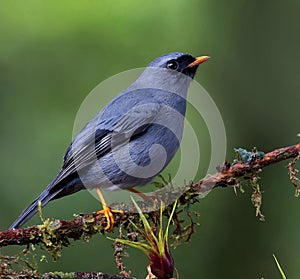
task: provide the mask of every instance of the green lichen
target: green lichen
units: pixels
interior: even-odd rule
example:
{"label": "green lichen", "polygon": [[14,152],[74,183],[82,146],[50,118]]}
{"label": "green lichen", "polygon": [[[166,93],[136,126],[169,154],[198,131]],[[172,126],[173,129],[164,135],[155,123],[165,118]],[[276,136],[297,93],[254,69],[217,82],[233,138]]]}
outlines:
{"label": "green lichen", "polygon": [[54,260],[58,260],[61,257],[62,251],[63,246],[67,247],[71,244],[70,243],[67,237],[64,237],[57,234],[57,230],[60,226],[60,221],[58,220],[52,220],[43,218],[41,203],[38,204],[39,210],[39,214],[43,224],[39,225],[38,226],[40,232],[38,236],[42,241],[42,244],[41,248],[46,250],[51,256]]}
{"label": "green lichen", "polygon": [[51,226],[49,226],[42,224],[44,225],[39,226],[41,232],[42,232],[40,235],[43,241],[43,244],[42,249],[45,249],[51,256],[54,260],[58,260],[61,256],[63,246],[69,246],[65,243],[69,241],[66,239],[64,240],[58,239],[55,233],[55,230],[51,229]]}
{"label": "green lichen", "polygon": [[256,216],[258,216],[260,221],[265,221],[265,217],[262,213],[261,211],[262,201],[262,193],[260,189],[260,186],[258,182],[260,178],[257,174],[253,174],[255,175],[251,176],[250,181],[252,186],[253,192],[251,196],[251,200],[256,210]]}
{"label": "green lichen", "polygon": [[83,222],[83,236],[82,236],[84,241],[89,242],[89,241],[93,235],[100,232],[99,227],[93,223],[95,223],[95,218],[93,216],[89,216],[89,217],[84,219]]}
{"label": "green lichen", "polygon": [[255,146],[252,150],[253,151],[247,151],[246,149],[242,148],[234,148],[234,150],[236,153],[237,158],[236,159],[234,162],[234,163],[238,161],[242,161],[248,163],[257,159],[263,159],[265,154],[264,152],[260,151],[259,152]]}

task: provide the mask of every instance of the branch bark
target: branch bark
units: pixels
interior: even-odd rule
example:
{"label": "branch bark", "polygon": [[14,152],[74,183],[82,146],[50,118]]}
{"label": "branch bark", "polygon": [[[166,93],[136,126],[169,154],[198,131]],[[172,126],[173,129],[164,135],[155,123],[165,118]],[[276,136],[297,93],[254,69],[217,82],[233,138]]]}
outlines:
{"label": "branch bark", "polygon": [[[0,247],[12,245],[22,245],[42,243],[46,245],[50,245],[49,249],[51,250],[51,245],[69,246],[69,239],[79,240],[81,237],[88,238],[92,235],[100,232],[105,234],[106,219],[103,215],[95,213],[90,213],[86,214],[82,214],[72,220],[58,220],[52,221],[49,225],[33,226],[26,228],[17,229],[0,232]],[[231,165],[226,162],[221,166],[218,167],[218,172],[196,183],[191,184],[185,193],[180,196],[179,200],[181,204],[185,204],[200,194],[203,194],[215,188],[220,187],[236,186],[240,178],[249,178],[252,174],[256,173],[265,167],[272,165],[285,160],[295,158],[300,156],[300,143],[294,145],[277,149],[265,154],[262,158],[253,158],[250,162],[244,161],[238,161]],[[115,214],[115,227],[122,225],[126,226],[129,222],[138,216],[138,213],[132,213],[134,208],[127,208],[124,214]]]}
{"label": "branch bark", "polygon": [[288,159],[296,158],[300,153],[300,143],[294,145],[286,147],[276,149],[270,152],[265,154],[263,158],[254,160],[249,162],[239,161],[231,166],[225,162],[224,164],[217,173],[202,180],[195,184],[191,185],[191,190],[196,193],[204,193],[213,189],[217,187],[222,187],[233,186],[237,184],[237,180],[247,175],[252,174],[261,170],[265,167],[269,166]]}
{"label": "branch bark", "polygon": [[76,272],[65,274],[61,273],[45,273],[40,275],[35,273],[36,274],[28,274],[24,273],[20,274],[15,273],[11,274],[4,274],[6,275],[1,274],[1,269],[0,272],[0,278],[4,278],[24,279],[25,278],[38,279],[42,278],[43,279],[60,279],[64,278],[77,279],[137,279],[133,277],[123,277],[118,275],[110,274],[105,274],[101,272]]}
{"label": "branch bark", "polygon": [[131,277],[124,277],[117,275],[104,274],[99,272],[75,272],[76,277],[75,275],[74,279],[135,279]]}

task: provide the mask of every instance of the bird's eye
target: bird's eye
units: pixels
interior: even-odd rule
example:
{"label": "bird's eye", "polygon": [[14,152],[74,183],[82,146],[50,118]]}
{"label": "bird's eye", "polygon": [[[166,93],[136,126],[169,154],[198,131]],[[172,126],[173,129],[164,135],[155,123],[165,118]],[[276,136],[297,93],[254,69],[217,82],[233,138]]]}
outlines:
{"label": "bird's eye", "polygon": [[179,65],[177,61],[173,60],[169,61],[168,60],[166,67],[168,68],[166,69],[177,70],[179,67]]}

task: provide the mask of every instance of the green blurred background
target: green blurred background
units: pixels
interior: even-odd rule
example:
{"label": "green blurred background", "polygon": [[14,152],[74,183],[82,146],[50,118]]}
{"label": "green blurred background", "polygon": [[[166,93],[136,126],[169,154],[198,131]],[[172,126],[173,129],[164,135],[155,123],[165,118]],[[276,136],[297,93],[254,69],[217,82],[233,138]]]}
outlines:
{"label": "green blurred background", "polygon": [[[299,121],[300,87],[299,71],[300,57],[300,1],[278,1],[210,0],[120,1],[107,0],[97,1],[28,1],[0,1],[0,101],[1,145],[0,229],[5,230],[13,221],[24,207],[36,197],[53,177],[61,166],[63,153],[71,140],[74,117],[85,96],[101,81],[124,70],[144,66],[154,58],[166,52],[183,51],[197,55],[206,54],[214,57],[203,66],[195,78],[205,87],[217,104],[225,123],[228,140],[228,161],[233,159],[233,148],[241,146],[250,149],[255,146],[264,151],[293,144],[300,140],[295,135],[300,132]],[[300,241],[300,201],[293,197],[294,190],[289,181],[284,162],[263,170],[261,184],[264,191],[263,213],[267,216],[264,224],[255,217],[250,200],[251,189],[245,187],[246,193],[235,196],[232,189],[216,189],[192,208],[201,212],[200,224],[191,244],[178,247],[173,253],[180,278],[281,278],[271,255],[275,253],[289,278],[299,278]],[[40,263],[40,271],[101,271],[109,273],[117,273],[113,260],[111,242],[102,237],[95,236],[89,243],[77,242],[70,248],[64,250],[62,258],[57,262]],[[73,213],[95,211],[100,205],[85,191],[49,204],[44,211],[45,215],[60,218],[72,218]],[[147,260],[141,253],[130,249],[130,258],[126,260],[126,264],[138,278],[145,278]],[[39,221],[36,216],[28,225]],[[2,252],[16,251],[11,248]]]}

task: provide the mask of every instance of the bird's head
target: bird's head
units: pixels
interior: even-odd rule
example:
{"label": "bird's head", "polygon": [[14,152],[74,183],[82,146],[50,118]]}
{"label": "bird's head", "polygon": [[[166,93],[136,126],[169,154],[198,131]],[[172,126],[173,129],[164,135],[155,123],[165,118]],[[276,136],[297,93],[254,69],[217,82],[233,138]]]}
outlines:
{"label": "bird's head", "polygon": [[190,83],[194,77],[196,72],[199,65],[210,58],[207,56],[194,57],[189,54],[178,52],[173,52],[161,56],[152,61],[145,69],[138,79],[127,89],[130,91],[135,89],[150,88],[154,88],[178,94],[184,97],[186,95],[188,87]]}
{"label": "bird's head", "polygon": [[209,56],[205,56],[193,57],[192,55],[184,53],[178,52],[174,52],[172,53],[164,54],[153,61],[147,66],[150,67],[156,67],[178,72],[183,74],[193,79],[196,72],[199,65],[206,61],[210,58]]}

